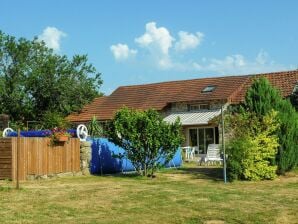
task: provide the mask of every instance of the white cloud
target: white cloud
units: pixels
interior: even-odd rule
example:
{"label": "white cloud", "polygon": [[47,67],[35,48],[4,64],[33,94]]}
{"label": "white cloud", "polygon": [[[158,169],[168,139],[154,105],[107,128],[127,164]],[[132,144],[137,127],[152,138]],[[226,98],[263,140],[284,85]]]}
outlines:
{"label": "white cloud", "polygon": [[236,54],[227,56],[221,59],[215,58],[210,58],[202,57],[201,60],[193,61],[189,61],[183,62],[172,60],[171,62],[171,66],[164,66],[163,69],[168,70],[177,71],[186,73],[201,73],[217,75],[236,75],[253,74],[270,72],[295,69],[294,66],[287,66],[277,63],[270,59],[269,54],[263,50],[260,51],[255,58],[251,60],[247,59],[244,55],[240,54]]}
{"label": "white cloud", "polygon": [[159,58],[158,63],[159,68],[164,69],[162,70],[167,70],[172,68],[173,66],[173,64],[170,58],[168,57],[161,57],[163,58]]}
{"label": "white cloud", "polygon": [[62,37],[66,37],[66,33],[60,30],[55,27],[47,27],[42,31],[44,32],[40,35],[38,37],[39,40],[43,40],[47,46],[47,47],[51,48],[56,51],[59,51],[60,49],[60,45],[61,39]]}
{"label": "white cloud", "polygon": [[266,52],[262,49],[261,49],[256,58],[256,62],[260,64],[264,64],[268,61],[269,57],[268,53]]}
{"label": "white cloud", "polygon": [[[169,30],[165,27],[158,27],[156,22],[150,22],[145,25],[145,32],[140,36],[135,38],[135,42],[139,47],[147,50],[147,52],[144,52],[144,58],[149,64],[153,65],[158,68],[163,70],[167,70],[177,68],[181,69],[184,67],[183,63],[179,64],[173,64],[172,57],[176,56],[171,53],[171,49],[175,46],[176,51],[182,51],[195,48],[203,41],[204,34],[200,32],[195,33],[191,33],[184,31],[178,32],[179,40],[175,45],[175,38],[171,34]],[[111,50],[116,60],[123,60],[129,57],[128,55],[132,54],[136,54],[136,50],[130,50],[126,44],[119,44],[111,46]]]}
{"label": "white cloud", "polygon": [[251,74],[267,72],[278,71],[283,70],[287,70],[292,68],[292,66],[287,66],[280,64],[276,63],[270,59],[269,54],[261,49],[254,60],[249,60],[244,56],[240,54],[231,55],[226,57],[222,59],[213,58],[209,59],[203,58],[200,62],[196,62],[192,64],[193,71],[205,72],[223,75],[227,75],[239,74],[237,75],[246,74]]}
{"label": "white cloud", "polygon": [[189,33],[185,31],[181,31],[177,34],[179,35],[179,40],[175,45],[175,49],[178,51],[184,51],[189,49],[193,49],[200,45],[204,37],[204,34],[200,32],[194,33],[196,34]]}
{"label": "white cloud", "polygon": [[148,49],[150,53],[149,57],[150,57],[153,62],[158,68],[163,69],[169,69],[173,66],[172,65],[171,59],[169,55],[169,51],[172,46],[173,41],[175,41],[175,40],[171,35],[167,28],[163,27],[157,27],[155,22],[150,22],[146,24],[146,29],[145,33],[141,36],[137,38],[135,38],[135,42],[141,47]]}
{"label": "white cloud", "polygon": [[145,47],[151,50],[155,51],[159,51],[161,54],[168,55],[169,49],[170,48],[172,47],[172,43],[174,40],[169,31],[164,27],[156,27],[156,23],[154,22],[150,22],[146,24],[146,32],[141,36],[137,38],[135,38],[135,42],[139,44],[141,47]]}
{"label": "white cloud", "polygon": [[244,67],[247,63],[245,60],[244,56],[239,54],[237,54],[235,55],[227,56],[223,59],[210,59],[209,61],[210,65],[209,63],[207,67],[208,68],[211,70],[223,70],[239,68]]}
{"label": "white cloud", "polygon": [[128,45],[119,43],[116,45],[112,45],[110,48],[111,52],[113,53],[114,57],[117,61],[123,61],[128,59],[129,58],[133,57],[137,54],[137,50],[131,49],[129,49]]}
{"label": "white cloud", "polygon": [[[247,58],[242,54],[236,54],[228,55],[222,58],[203,57],[199,60],[185,59],[188,55],[180,54],[181,51],[184,51],[197,48],[202,42],[205,36],[202,32],[191,33],[186,31],[179,31],[177,41],[174,38],[166,27],[158,27],[155,22],[148,22],[145,27],[145,32],[139,37],[135,38],[135,42],[138,46],[143,59],[141,62],[149,67],[155,67],[162,70],[197,73],[198,72],[207,73],[217,75],[249,74],[267,72],[282,70],[292,69],[294,66],[287,66],[277,63],[270,59],[269,54],[262,49],[259,52],[254,58]],[[129,48],[126,44],[120,44],[116,45],[112,45],[111,50],[116,60],[124,60],[132,56],[136,55],[137,51]],[[216,41],[211,42],[211,46],[215,46]],[[146,51],[141,51],[141,48],[148,50]]]}

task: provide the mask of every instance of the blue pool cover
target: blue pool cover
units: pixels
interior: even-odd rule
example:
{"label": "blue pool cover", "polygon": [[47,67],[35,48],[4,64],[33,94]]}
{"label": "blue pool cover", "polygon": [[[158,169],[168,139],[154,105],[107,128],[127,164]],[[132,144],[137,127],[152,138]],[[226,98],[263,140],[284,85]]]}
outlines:
{"label": "blue pool cover", "polygon": [[[124,158],[122,159],[114,158],[113,155],[114,154],[124,153],[124,149],[117,146],[113,143],[104,138],[97,138],[95,139],[90,139],[92,146],[92,152],[90,172],[93,174],[110,174],[114,173],[134,171],[135,170],[130,160]],[[177,167],[181,166],[182,162],[181,155],[181,151],[182,150],[178,149],[173,158],[165,167]]]}
{"label": "blue pool cover", "polygon": [[[52,135],[54,133],[50,130],[31,130],[29,131],[20,131],[20,137],[48,137]],[[76,130],[74,129],[70,129],[66,131],[73,137],[77,137],[76,134]],[[19,134],[15,131],[8,133],[7,137],[17,137],[18,135]]]}

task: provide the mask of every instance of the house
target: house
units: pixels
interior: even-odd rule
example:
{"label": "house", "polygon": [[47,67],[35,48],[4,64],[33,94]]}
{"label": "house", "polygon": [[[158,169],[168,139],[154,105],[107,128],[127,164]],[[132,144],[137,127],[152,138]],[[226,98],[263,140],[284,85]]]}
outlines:
{"label": "house", "polygon": [[279,89],[283,97],[289,97],[298,84],[298,70],[290,71],[261,74],[238,76],[230,76],[194,79],[190,80],[174,81],[140,85],[126,86],[122,86],[118,88],[110,95],[97,98],[91,103],[87,105],[78,113],[73,113],[66,118],[73,123],[88,123],[94,115],[98,120],[103,121],[111,120],[117,110],[124,106],[142,110],[153,108],[160,112],[166,121],[171,122],[180,117],[184,133],[186,138],[185,145],[196,147],[199,154],[205,154],[207,150],[208,144],[219,144],[219,126],[218,122],[214,122],[214,118],[220,115],[222,106],[224,109],[229,105],[243,103],[245,94],[254,79],[263,76],[269,79],[272,85]]}

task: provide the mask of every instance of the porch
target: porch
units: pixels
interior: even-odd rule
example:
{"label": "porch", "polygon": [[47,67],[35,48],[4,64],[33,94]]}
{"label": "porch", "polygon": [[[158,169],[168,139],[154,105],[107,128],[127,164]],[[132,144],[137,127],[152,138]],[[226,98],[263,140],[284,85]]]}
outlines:
{"label": "porch", "polygon": [[206,166],[213,165],[219,165],[223,163],[222,155],[220,153],[219,145],[217,144],[211,144],[208,146],[207,153],[205,154],[200,154],[198,151],[198,147],[192,147],[188,146],[184,147],[181,147],[182,153],[182,160],[185,162],[195,162],[199,164],[200,165],[208,165]]}
{"label": "porch", "polygon": [[221,114],[221,109],[215,109],[211,110],[202,110],[187,112],[179,112],[173,113],[164,118],[164,120],[170,123],[175,121],[178,117],[182,124],[185,141],[182,148],[182,157],[184,161],[189,162],[197,162],[201,165],[206,164],[217,164],[221,162],[219,148],[220,137],[220,133],[219,125],[215,118]]}

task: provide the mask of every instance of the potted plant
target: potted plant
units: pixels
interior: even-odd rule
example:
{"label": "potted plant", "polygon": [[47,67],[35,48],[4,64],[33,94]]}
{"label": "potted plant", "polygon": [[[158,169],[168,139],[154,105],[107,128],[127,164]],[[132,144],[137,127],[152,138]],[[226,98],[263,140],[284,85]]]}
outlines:
{"label": "potted plant", "polygon": [[67,142],[71,136],[65,129],[55,128],[54,128],[52,132],[52,141],[55,142]]}

